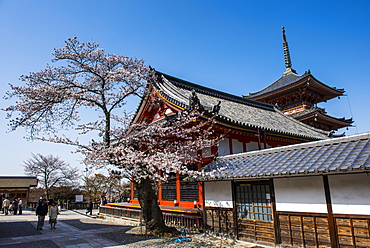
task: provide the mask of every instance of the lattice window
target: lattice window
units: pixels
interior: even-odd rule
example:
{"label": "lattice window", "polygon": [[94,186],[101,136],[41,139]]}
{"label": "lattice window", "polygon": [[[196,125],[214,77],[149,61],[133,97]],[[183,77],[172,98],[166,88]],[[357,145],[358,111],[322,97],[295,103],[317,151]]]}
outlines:
{"label": "lattice window", "polygon": [[269,184],[265,183],[240,183],[236,185],[237,203],[238,218],[245,219],[259,220],[266,221],[272,221],[272,212],[270,204],[271,199],[270,196],[270,189]]}
{"label": "lattice window", "polygon": [[176,179],[171,179],[167,182],[162,184],[162,200],[167,200],[172,201],[176,200]]}

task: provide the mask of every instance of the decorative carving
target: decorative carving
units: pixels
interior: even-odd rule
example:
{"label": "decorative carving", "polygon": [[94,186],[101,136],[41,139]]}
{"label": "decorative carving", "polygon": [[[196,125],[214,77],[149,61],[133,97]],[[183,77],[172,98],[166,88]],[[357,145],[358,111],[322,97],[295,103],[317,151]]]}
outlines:
{"label": "decorative carving", "polygon": [[203,110],[203,106],[202,106],[198,97],[196,94],[195,90],[194,89],[191,91],[192,93],[189,99],[189,108],[190,110],[193,109]]}
{"label": "decorative carving", "polygon": [[219,113],[220,109],[220,107],[221,101],[218,101],[218,104],[213,106],[212,112],[215,116],[216,115]]}

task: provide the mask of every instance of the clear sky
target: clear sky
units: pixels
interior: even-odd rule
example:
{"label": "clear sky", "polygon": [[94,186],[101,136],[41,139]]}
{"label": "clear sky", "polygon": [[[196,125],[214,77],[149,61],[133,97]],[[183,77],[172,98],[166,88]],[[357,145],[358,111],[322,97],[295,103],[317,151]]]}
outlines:
{"label": "clear sky", "polygon": [[[51,53],[55,47],[62,47],[67,38],[77,36],[80,41],[95,41],[109,52],[144,59],[147,64],[162,72],[202,85],[239,96],[258,91],[278,79],[285,69],[281,33],[281,27],[285,26],[293,67],[299,75],[310,69],[315,78],[328,85],[345,89],[347,96],[318,105],[327,110],[328,114],[337,117],[354,118],[354,127],[336,133],[344,132],[348,135],[370,131],[369,97],[370,91],[370,0],[347,1],[335,0],[270,1],[224,0],[157,0],[153,1],[129,0],[106,1],[82,0],[45,1],[13,0],[0,0],[0,93],[2,97],[9,88],[8,83],[19,84],[19,75],[43,69],[52,58]],[[60,157],[74,166],[83,167],[80,163],[81,155],[71,155],[72,147],[45,143],[38,141],[30,142],[23,139],[24,133],[22,129],[8,134],[5,113],[0,111],[0,175],[23,175],[22,162],[31,157],[31,153],[52,154]],[[8,106],[11,102],[0,99],[0,109]],[[136,102],[130,107],[135,108]]]}

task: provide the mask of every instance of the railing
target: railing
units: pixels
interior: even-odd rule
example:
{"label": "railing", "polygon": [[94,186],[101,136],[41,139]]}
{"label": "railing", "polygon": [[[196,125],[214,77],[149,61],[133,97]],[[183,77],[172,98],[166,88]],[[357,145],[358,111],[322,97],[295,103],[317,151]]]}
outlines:
{"label": "railing", "polygon": [[[199,216],[195,216],[183,214],[179,214],[169,213],[163,212],[163,217],[166,224],[167,225],[172,227],[179,228],[185,227],[188,232],[198,232],[203,229],[202,222],[202,218]],[[99,213],[115,217],[121,217],[133,219],[137,221],[141,221],[142,219],[141,210],[139,209],[123,208],[100,206]]]}
{"label": "railing", "polygon": [[[87,209],[89,202],[71,202],[67,201],[69,202],[59,202],[61,209],[66,209],[70,210],[77,209]],[[31,210],[35,210],[38,204],[38,202],[27,202],[27,208],[31,208]],[[100,205],[100,203],[94,202],[93,203],[93,209],[98,209]]]}

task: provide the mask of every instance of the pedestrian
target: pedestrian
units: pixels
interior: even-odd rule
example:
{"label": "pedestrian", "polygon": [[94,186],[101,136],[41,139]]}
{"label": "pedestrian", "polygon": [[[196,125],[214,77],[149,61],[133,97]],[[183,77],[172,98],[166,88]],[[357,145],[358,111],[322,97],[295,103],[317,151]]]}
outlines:
{"label": "pedestrian", "polygon": [[2,210],[3,215],[4,213],[3,204],[2,206],[3,202],[4,199],[2,193],[0,196],[0,210]]}
{"label": "pedestrian", "polygon": [[13,214],[16,215],[18,210],[18,202],[17,198],[14,198],[12,202],[12,206]]}
{"label": "pedestrian", "polygon": [[19,215],[22,215],[23,203],[22,199],[20,198],[18,198],[18,203]]}
{"label": "pedestrian", "polygon": [[91,216],[92,215],[93,205],[92,200],[90,200],[87,207],[86,216],[89,212]]}
{"label": "pedestrian", "polygon": [[57,229],[55,228],[57,221],[57,217],[59,213],[59,209],[55,202],[50,203],[52,204],[50,208],[49,215],[49,222],[51,229]]}
{"label": "pedestrian", "polygon": [[43,197],[44,196],[40,196],[39,200],[38,201],[38,205],[41,205]]}
{"label": "pedestrian", "polygon": [[46,199],[42,199],[41,202],[41,204],[37,206],[36,211],[36,215],[38,216],[37,229],[38,230],[43,230],[42,228],[44,225],[45,216],[47,215],[48,211],[48,206],[46,202]]}
{"label": "pedestrian", "polygon": [[8,215],[9,212],[10,202],[7,196],[3,202],[3,206],[5,215]]}

